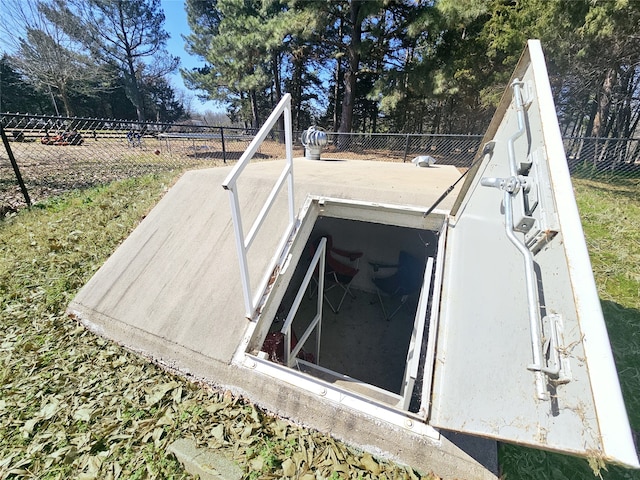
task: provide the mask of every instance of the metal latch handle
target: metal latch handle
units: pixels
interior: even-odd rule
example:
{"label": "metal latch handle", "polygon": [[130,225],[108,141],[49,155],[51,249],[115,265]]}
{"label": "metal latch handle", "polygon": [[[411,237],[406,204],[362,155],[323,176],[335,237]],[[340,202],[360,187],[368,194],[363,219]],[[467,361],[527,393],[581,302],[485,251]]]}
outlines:
{"label": "metal latch handle", "polygon": [[[522,255],[524,262],[528,312],[531,339],[532,363],[526,367],[535,373],[535,378],[537,398],[548,401],[550,397],[546,387],[545,375],[558,378],[562,368],[562,363],[559,357],[558,319],[556,315],[548,315],[543,319],[541,315],[541,309],[538,293],[538,277],[535,270],[533,254],[524,241],[515,233],[526,231],[520,226],[514,225],[514,211],[513,204],[514,198],[521,190],[526,194],[532,189],[532,179],[519,174],[516,158],[515,147],[515,141],[526,132],[526,114],[522,94],[523,81],[516,79],[511,83],[513,98],[517,116],[517,131],[508,139],[507,146],[508,162],[510,175],[506,178],[486,177],[481,179],[481,185],[502,190],[505,220],[505,232],[510,241]],[[541,338],[546,326],[549,334],[545,339],[544,346]],[[544,358],[545,354],[550,358],[548,363]]]}

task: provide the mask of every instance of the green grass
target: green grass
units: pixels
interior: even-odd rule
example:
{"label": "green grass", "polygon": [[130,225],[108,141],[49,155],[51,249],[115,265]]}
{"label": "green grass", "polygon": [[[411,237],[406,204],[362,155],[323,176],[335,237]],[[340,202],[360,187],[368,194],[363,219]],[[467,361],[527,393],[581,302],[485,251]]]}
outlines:
{"label": "green grass", "polygon": [[189,477],[172,455],[166,453],[167,446],[179,438],[193,438],[200,446],[214,448],[239,463],[247,478],[281,478],[284,468],[302,478],[419,478],[412,470],[376,460],[316,432],[307,430],[266,414],[244,400],[174,376],[110,342],[93,335],[64,314],[67,304],[173,183],[175,174],[166,173],[113,183],[104,187],[71,193],[0,220],[0,450],[0,478],[77,479],[109,478],[134,479],[151,478],[180,479]]}
{"label": "green grass", "polygon": [[582,218],[593,268],[605,317],[624,396],[632,427],[636,432],[640,431],[640,181],[630,182],[625,185],[612,186],[605,183],[584,180],[576,183],[578,203]]}
{"label": "green grass", "polygon": [[[595,277],[631,426],[634,431],[640,431],[640,181],[616,179],[616,184],[592,180],[574,179],[574,187]],[[548,479],[576,479],[594,478],[594,469],[604,479],[640,479],[640,472],[611,466],[600,469],[594,464],[592,468],[586,460],[508,445],[501,445],[500,458],[507,480]]]}
{"label": "green grass", "polygon": [[[0,478],[188,478],[177,461],[165,449],[175,438],[193,438],[202,446],[214,447],[239,463],[247,478],[279,478],[285,471],[329,478],[417,478],[415,471],[377,461],[323,435],[269,416],[245,401],[171,375],[123,349],[84,330],[64,314],[67,304],[170,186],[176,174],[168,173],[113,183],[108,186],[64,195],[0,221],[0,310],[2,330],[0,346]],[[613,184],[576,179],[575,188],[593,266],[632,428],[640,431],[640,210],[640,185],[631,181]],[[500,458],[506,479],[580,479],[597,478],[587,460],[502,444]],[[601,469],[593,465],[604,479],[640,479],[640,473],[611,466]]]}

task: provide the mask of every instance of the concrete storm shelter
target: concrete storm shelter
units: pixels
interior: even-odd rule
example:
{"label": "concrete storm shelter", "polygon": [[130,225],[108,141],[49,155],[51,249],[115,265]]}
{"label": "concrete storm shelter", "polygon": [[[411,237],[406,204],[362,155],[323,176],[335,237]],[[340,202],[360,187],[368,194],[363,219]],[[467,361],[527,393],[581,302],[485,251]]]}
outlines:
{"label": "concrete storm shelter", "polygon": [[[244,396],[268,410],[377,454],[445,478],[494,478],[498,473],[496,441],[502,441],[581,456],[595,457],[632,468],[639,466],[573,193],[541,47],[538,41],[529,41],[463,184],[455,167],[437,164],[429,167],[381,162],[293,160],[289,95],[283,99],[236,166],[187,172],[78,294],[68,311],[93,331],[174,370]],[[248,164],[280,115],[285,117],[286,160]],[[349,259],[358,265],[346,292],[330,280],[329,247],[358,253]],[[380,295],[382,270],[398,271],[405,258],[413,273],[413,290]]]}

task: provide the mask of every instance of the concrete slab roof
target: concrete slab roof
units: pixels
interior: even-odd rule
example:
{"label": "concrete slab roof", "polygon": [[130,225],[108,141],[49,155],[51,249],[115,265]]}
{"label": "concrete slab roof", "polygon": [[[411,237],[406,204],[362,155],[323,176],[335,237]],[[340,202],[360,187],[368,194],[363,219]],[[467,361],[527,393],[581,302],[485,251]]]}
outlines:
{"label": "concrete slab roof", "polygon": [[[153,337],[156,341],[179,345],[224,363],[230,362],[246,328],[238,263],[228,195],[220,185],[232,167],[187,171],[73,300],[69,309],[99,328],[114,329],[119,332],[114,340],[128,342],[134,333]],[[340,198],[428,207],[461,175],[453,166],[417,167],[412,164],[358,161],[314,161],[299,159],[294,162],[295,206],[300,207],[309,193]],[[283,168],[284,160],[250,164],[243,173],[239,187],[243,218],[254,218]],[[286,224],[286,202],[277,202],[260,235],[252,260],[252,285],[256,284],[270,258],[274,255],[276,246]],[[444,209],[452,204],[455,192],[443,204]]]}
{"label": "concrete slab roof", "polygon": [[[286,387],[232,365],[232,358],[250,322],[245,318],[241,284],[228,193],[221,186],[232,166],[186,172],[70,303],[68,311],[91,330],[168,367],[246,396],[267,409],[358,445],[376,445],[375,449],[416,468],[434,470],[444,477],[494,478],[490,471],[496,469],[495,443],[461,436],[443,436],[437,446],[416,435],[382,425],[378,420],[329,404],[294,386]],[[362,161],[315,161],[297,158],[294,162],[295,208],[300,208],[308,194],[375,202],[408,205],[428,208],[461,174],[455,167],[438,165],[424,169],[411,164]],[[285,165],[283,160],[248,164],[238,185],[242,217],[254,219]],[[254,286],[275,250],[287,221],[287,201],[278,201],[263,228],[250,261],[256,267],[249,273]],[[445,211],[451,207],[456,195],[454,190],[439,207]]]}

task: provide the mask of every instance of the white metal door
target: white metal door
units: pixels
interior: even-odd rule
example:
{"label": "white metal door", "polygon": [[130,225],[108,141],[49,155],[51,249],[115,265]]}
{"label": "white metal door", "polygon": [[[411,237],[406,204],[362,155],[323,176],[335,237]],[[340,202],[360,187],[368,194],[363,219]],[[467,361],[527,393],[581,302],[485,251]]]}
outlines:
{"label": "white metal door", "polygon": [[485,137],[484,159],[466,182],[453,212],[447,237],[440,322],[436,351],[430,422],[434,426],[572,454],[592,456],[638,468],[637,457],[621,393],[575,201],[540,43],[530,41]]}

